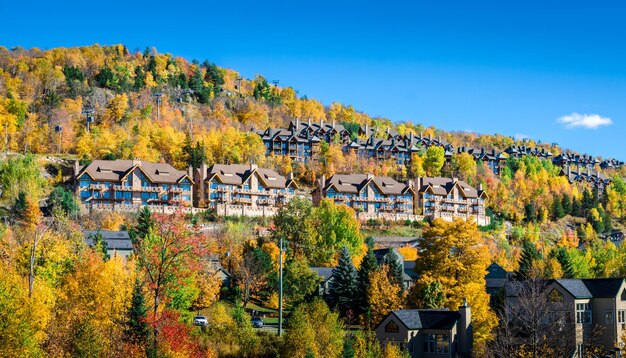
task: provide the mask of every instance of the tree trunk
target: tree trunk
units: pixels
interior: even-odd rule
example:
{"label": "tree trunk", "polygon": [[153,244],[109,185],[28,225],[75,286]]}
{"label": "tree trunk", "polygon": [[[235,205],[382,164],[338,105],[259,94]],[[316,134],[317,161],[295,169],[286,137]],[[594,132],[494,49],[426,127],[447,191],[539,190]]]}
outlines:
{"label": "tree trunk", "polygon": [[35,258],[37,243],[37,236],[35,233],[35,239],[33,243],[33,245],[31,249],[29,267],[29,298],[33,298],[32,297],[34,286],[34,282],[35,272],[34,274],[35,266]]}

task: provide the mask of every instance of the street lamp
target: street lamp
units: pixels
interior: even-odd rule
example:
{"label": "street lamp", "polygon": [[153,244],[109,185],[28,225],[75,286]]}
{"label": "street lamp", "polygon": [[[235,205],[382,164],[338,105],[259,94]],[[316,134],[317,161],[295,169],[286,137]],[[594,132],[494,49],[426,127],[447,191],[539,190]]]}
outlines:
{"label": "street lamp", "polygon": [[155,97],[157,105],[157,118],[159,122],[160,120],[160,110],[162,93],[160,92],[155,92],[153,95],[153,97]]}

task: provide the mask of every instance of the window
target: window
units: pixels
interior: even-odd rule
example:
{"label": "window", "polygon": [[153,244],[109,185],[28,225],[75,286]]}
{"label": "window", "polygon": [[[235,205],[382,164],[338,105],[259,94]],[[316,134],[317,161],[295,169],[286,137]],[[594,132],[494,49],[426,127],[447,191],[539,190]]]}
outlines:
{"label": "window", "polygon": [[618,311],[618,323],[621,324],[626,324],[626,310],[622,309],[621,309],[619,310]]}
{"label": "window", "polygon": [[591,307],[590,303],[577,303],[576,306],[576,323],[581,324],[591,324]]}
{"label": "window", "polygon": [[612,324],[614,323],[613,310],[605,310],[604,313],[605,319],[605,323],[608,324]]}
{"label": "window", "polygon": [[398,333],[399,331],[399,327],[397,323],[395,321],[391,320],[385,327],[385,332],[388,333]]}
{"label": "window", "polygon": [[558,302],[563,302],[563,295],[556,289],[554,289],[549,293],[548,298],[549,302],[555,303]]}
{"label": "window", "polygon": [[423,351],[424,353],[447,354],[449,353],[449,335],[445,334],[422,334]]}

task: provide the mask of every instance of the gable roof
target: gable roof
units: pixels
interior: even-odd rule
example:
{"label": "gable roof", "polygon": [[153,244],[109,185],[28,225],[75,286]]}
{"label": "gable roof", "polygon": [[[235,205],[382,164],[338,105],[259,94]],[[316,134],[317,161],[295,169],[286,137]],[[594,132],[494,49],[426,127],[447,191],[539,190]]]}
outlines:
{"label": "gable roof", "polygon": [[327,190],[332,187],[337,191],[341,193],[358,193],[365,188],[368,184],[373,183],[382,194],[389,195],[399,195],[404,193],[409,189],[409,185],[398,182],[390,177],[377,177],[365,174],[335,174],[327,180],[326,186],[323,190]]}
{"label": "gable roof", "polygon": [[264,168],[258,168],[254,165],[232,164],[215,164],[207,169],[207,180],[217,177],[219,181],[225,184],[231,184],[240,186],[248,180],[250,176],[256,173],[264,186],[268,188],[285,188],[296,183],[292,180],[288,180],[283,176],[273,170]]}
{"label": "gable roof", "polygon": [[484,277],[487,278],[507,278],[507,271],[499,265],[498,264],[494,262],[487,268],[488,274]]}
{"label": "gable roof", "polygon": [[[547,287],[551,283],[553,282],[559,285],[576,299],[607,298],[612,298],[617,296],[625,278],[601,278],[599,279],[563,279],[547,280],[543,281]],[[512,281],[506,283],[506,292],[508,297],[514,297],[519,296],[519,294],[524,285],[524,281]]]}
{"label": "gable roof", "polygon": [[435,309],[431,310],[425,309],[409,309],[407,310],[395,310],[390,313],[396,317],[410,330],[427,329],[452,329],[456,324],[460,317],[459,312],[455,312],[444,309]]}
{"label": "gable roof", "polygon": [[101,235],[102,239],[106,244],[106,248],[109,250],[127,250],[129,251],[133,249],[133,245],[128,232],[124,231],[87,230],[83,230],[83,234],[85,238],[85,242],[88,246],[93,247],[95,238],[99,234]]}
{"label": "gable roof", "polygon": [[327,267],[309,267],[309,269],[317,274],[320,279],[324,282],[328,281],[331,278],[333,274],[333,268]]}
{"label": "gable roof", "polygon": [[138,168],[154,183],[173,184],[177,183],[184,178],[188,177],[187,172],[178,170],[166,163],[155,163],[136,160],[95,160],[88,165],[81,168],[77,177],[78,178],[85,174],[89,175],[93,180],[100,181],[108,181],[121,182],[134,168]]}
{"label": "gable roof", "polygon": [[424,177],[421,181],[421,187],[417,189],[420,192],[424,192],[428,190],[438,195],[448,195],[457,184],[459,186],[461,195],[466,198],[477,198],[483,195],[483,190],[478,190],[461,180],[455,180],[454,178],[434,177]]}

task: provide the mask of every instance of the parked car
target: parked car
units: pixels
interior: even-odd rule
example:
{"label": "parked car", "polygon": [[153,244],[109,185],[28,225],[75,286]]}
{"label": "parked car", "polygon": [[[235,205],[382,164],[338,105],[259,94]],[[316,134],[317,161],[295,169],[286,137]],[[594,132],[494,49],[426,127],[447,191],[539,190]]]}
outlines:
{"label": "parked car", "polygon": [[197,326],[206,326],[208,325],[208,321],[205,316],[200,315],[196,315],[193,320],[193,324]]}
{"label": "parked car", "polygon": [[264,324],[263,320],[259,317],[256,317],[251,320],[253,327],[258,328],[262,328]]}

